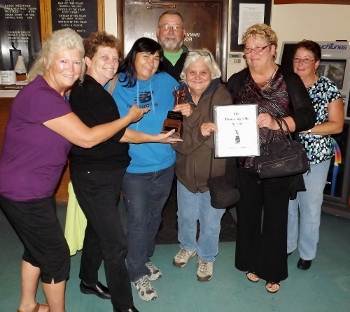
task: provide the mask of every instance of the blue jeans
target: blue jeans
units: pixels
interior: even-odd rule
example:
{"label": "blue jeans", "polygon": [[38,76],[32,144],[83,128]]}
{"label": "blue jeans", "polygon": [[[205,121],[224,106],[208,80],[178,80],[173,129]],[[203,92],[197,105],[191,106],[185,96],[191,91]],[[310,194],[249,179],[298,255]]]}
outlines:
{"label": "blue jeans", "polygon": [[300,257],[305,260],[311,260],[315,258],[319,239],[319,228],[320,224],[321,208],[323,200],[323,191],[325,186],[330,163],[330,159],[317,164],[312,164],[310,167],[310,172],[303,174],[306,190],[306,192],[298,192],[296,199],[289,202],[288,221],[288,232],[287,249],[288,253],[292,252],[298,247]]}
{"label": "blue jeans", "polygon": [[[221,226],[221,219],[226,209],[216,209],[211,206],[210,201],[210,196],[209,191],[202,193],[193,193],[186,188],[181,182],[177,181],[177,192],[178,210],[177,214],[178,218],[178,239],[180,243],[180,247],[189,251],[196,251],[199,257],[204,261],[213,262],[218,252],[219,237]],[[197,230],[197,220],[200,224],[200,232],[198,242],[196,238]]]}
{"label": "blue jeans", "polygon": [[136,281],[149,272],[145,265],[153,254],[155,246],[155,238],[161,222],[161,213],[170,193],[171,188],[174,175],[174,166],[169,168],[155,172],[138,174],[132,173],[126,173],[123,180],[123,184],[122,188],[127,215],[127,230],[128,252],[126,260],[129,274],[131,281]]}

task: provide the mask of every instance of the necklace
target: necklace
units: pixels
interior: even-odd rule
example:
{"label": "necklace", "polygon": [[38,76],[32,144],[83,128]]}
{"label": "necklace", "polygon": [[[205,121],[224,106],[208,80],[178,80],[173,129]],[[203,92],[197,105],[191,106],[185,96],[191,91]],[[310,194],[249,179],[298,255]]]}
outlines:
{"label": "necklace", "polygon": [[267,89],[270,85],[272,81],[276,74],[279,67],[275,65],[274,70],[271,75],[268,79],[263,81],[264,82],[255,82],[261,90],[263,90]]}

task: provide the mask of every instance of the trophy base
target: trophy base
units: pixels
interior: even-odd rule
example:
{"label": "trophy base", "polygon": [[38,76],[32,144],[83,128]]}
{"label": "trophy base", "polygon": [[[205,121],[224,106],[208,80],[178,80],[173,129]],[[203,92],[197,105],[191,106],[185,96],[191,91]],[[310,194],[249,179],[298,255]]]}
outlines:
{"label": "trophy base", "polygon": [[174,129],[175,131],[175,133],[171,136],[181,138],[182,134],[182,122],[183,118],[181,113],[177,112],[170,111],[169,110],[168,115],[163,124],[163,128],[162,132],[166,132],[170,131]]}

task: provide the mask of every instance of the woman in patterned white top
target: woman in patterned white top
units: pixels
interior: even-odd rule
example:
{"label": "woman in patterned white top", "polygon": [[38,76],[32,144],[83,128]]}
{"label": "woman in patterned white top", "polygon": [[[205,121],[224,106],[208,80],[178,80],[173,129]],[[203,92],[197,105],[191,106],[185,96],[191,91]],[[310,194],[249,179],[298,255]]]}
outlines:
{"label": "woman in patterned white top", "polygon": [[343,99],[334,82],[323,76],[318,77],[317,70],[320,64],[321,52],[320,46],[315,42],[307,40],[303,40],[296,45],[293,61],[293,68],[295,73],[299,75],[308,91],[311,100],[316,114],[316,123],[312,128],[306,131],[299,133],[298,139],[304,146],[306,150],[310,164],[310,171],[303,175],[306,189],[306,192],[299,192],[295,200],[290,200],[289,206],[288,223],[288,254],[292,252],[298,247],[300,258],[297,265],[299,269],[306,270],[310,268],[312,261],[316,257],[317,246],[319,238],[319,232],[321,209],[323,198],[323,191],[325,186],[330,163],[334,153],[333,139],[330,135],[342,132],[344,120],[344,116]]}

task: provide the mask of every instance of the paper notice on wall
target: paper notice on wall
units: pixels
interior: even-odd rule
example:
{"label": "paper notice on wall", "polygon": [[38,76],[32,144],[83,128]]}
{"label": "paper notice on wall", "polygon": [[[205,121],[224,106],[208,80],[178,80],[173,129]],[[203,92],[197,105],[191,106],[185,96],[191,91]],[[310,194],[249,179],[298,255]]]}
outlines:
{"label": "paper notice on wall", "polygon": [[239,16],[238,39],[238,45],[242,45],[242,36],[247,29],[251,26],[258,23],[264,23],[265,8],[265,4],[259,3],[240,3],[239,6]]}

